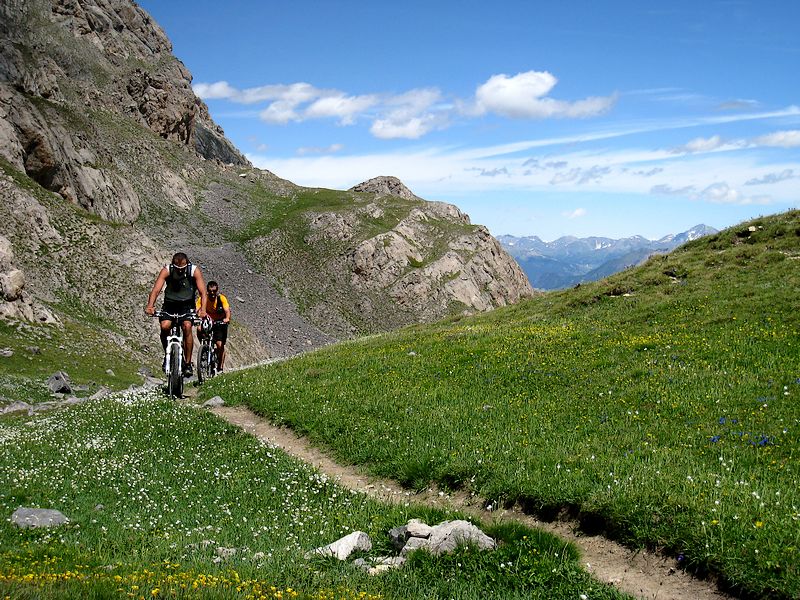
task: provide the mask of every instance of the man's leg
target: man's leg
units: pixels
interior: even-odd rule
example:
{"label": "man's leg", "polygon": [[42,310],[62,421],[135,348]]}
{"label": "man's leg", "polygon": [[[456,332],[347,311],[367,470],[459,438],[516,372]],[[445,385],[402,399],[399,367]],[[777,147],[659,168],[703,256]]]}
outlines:
{"label": "man's leg", "polygon": [[193,343],[193,331],[192,322],[186,319],[182,324],[184,339],[184,360],[186,365],[191,365],[192,361]]}
{"label": "man's leg", "polygon": [[172,321],[168,320],[161,320],[160,323],[160,337],[163,349],[166,351],[167,339],[168,338],[170,329],[172,325]]}
{"label": "man's leg", "polygon": [[224,369],[225,353],[225,344],[221,341],[216,341],[216,348],[218,367],[218,371],[222,371]]}

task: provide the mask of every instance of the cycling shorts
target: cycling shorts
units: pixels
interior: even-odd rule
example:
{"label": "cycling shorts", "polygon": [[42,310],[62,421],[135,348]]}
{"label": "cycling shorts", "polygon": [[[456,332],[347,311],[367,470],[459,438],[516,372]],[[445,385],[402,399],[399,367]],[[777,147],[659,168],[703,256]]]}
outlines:
{"label": "cycling shorts", "polygon": [[228,323],[218,322],[214,322],[213,327],[212,334],[214,342],[219,341],[224,345],[226,344],[228,332]]}
{"label": "cycling shorts", "polygon": [[[195,313],[195,301],[174,301],[165,299],[161,311],[176,314],[185,314],[190,312]],[[171,319],[167,317],[161,316],[159,321],[171,321]]]}

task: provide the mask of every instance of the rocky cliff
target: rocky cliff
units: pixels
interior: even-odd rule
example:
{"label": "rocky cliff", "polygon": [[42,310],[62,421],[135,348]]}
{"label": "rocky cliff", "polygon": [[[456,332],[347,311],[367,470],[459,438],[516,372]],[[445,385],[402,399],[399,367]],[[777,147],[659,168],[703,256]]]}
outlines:
{"label": "rocky cliff", "polygon": [[192,93],[190,73],[172,53],[170,41],[148,14],[130,0],[0,0],[0,303],[3,322],[34,321],[56,330],[81,321],[126,341],[116,346],[143,359],[159,354],[153,323],[141,316],[146,293],[160,266],[176,251],[184,250],[234,301],[236,359],[240,364],[268,356],[285,356],[341,338],[438,318],[457,311],[479,311],[514,302],[532,292],[524,276],[491,236],[453,206],[421,200],[394,178],[379,177],[349,191],[307,189],[252,167],[209,116],[206,105]]}

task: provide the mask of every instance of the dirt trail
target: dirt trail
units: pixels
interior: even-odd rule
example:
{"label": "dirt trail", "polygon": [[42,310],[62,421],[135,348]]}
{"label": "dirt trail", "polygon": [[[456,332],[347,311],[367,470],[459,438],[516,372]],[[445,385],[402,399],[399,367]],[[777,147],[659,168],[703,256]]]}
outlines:
{"label": "dirt trail", "polygon": [[488,521],[493,519],[513,520],[548,531],[574,543],[580,549],[584,566],[600,580],[611,584],[634,597],[653,600],[710,600],[733,599],[733,597],[719,591],[713,582],[697,579],[676,568],[675,560],[645,551],[635,552],[605,538],[580,534],[575,523],[561,522],[545,523],[516,510],[487,511],[482,500],[461,495],[444,494],[429,490],[419,493],[404,490],[395,482],[366,475],[357,467],[340,465],[290,430],[274,426],[245,407],[222,407],[212,409],[214,413],[258,438],[279,447],[287,453],[312,465],[347,488],[358,490],[383,501],[420,503],[440,507],[450,507]]}

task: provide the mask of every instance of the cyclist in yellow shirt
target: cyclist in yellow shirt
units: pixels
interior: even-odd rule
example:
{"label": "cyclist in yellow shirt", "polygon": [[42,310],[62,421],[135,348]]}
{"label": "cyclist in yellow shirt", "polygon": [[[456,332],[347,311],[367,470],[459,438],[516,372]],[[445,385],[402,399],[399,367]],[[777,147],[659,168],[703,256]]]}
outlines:
{"label": "cyclist in yellow shirt", "polygon": [[[231,316],[231,312],[229,302],[225,295],[219,293],[219,287],[217,281],[209,281],[207,285],[207,293],[205,311],[208,316],[213,320],[213,325],[212,338],[216,347],[218,366],[217,372],[222,374],[223,370],[226,352],[225,347],[227,341],[228,327]],[[201,306],[201,299],[198,297],[196,306],[199,311]]]}

